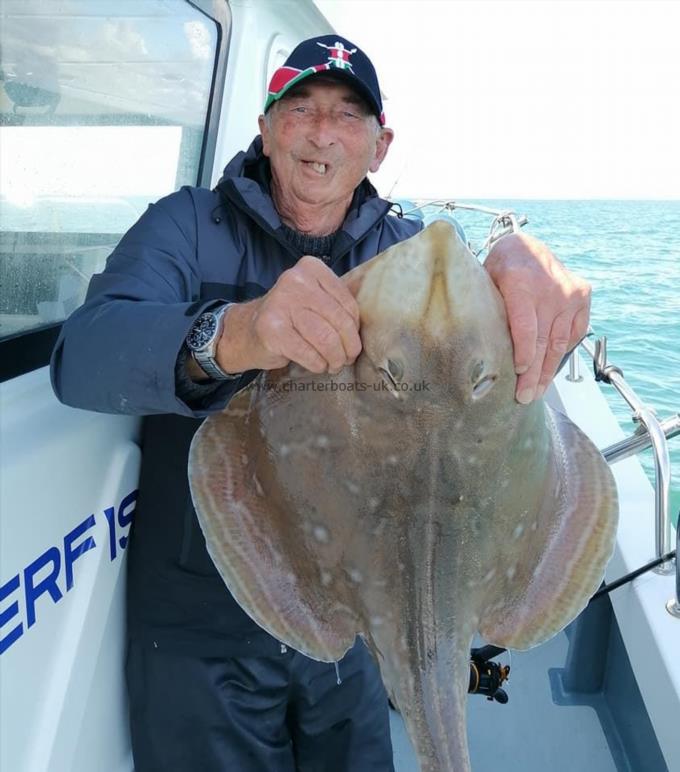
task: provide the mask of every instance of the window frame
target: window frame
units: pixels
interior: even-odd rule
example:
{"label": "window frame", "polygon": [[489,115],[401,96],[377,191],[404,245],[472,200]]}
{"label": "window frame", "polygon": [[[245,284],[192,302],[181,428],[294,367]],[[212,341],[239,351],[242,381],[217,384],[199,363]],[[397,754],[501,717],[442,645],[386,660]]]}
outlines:
{"label": "window frame", "polygon": [[[183,0],[216,24],[217,41],[207,110],[197,176],[195,185],[209,187],[211,182],[226,74],[226,69],[231,33],[231,12],[227,0]],[[42,326],[37,329],[10,335],[0,341],[0,383],[4,382],[41,368],[47,365],[63,323],[59,322]]]}

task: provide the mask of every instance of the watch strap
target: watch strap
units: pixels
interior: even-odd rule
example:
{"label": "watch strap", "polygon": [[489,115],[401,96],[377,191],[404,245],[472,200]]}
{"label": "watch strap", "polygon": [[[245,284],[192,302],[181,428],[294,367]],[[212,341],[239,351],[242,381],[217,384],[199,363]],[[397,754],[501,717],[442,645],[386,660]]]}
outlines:
{"label": "watch strap", "polygon": [[224,316],[229,307],[236,304],[230,302],[224,304],[214,312],[217,319],[217,330],[214,342],[209,350],[195,351],[191,352],[194,359],[202,370],[212,379],[225,381],[239,379],[243,373],[227,373],[220,367],[215,358],[217,343],[222,332]]}
{"label": "watch strap", "polygon": [[237,373],[233,374],[227,373],[219,366],[214,358],[208,354],[205,353],[201,354],[193,353],[194,359],[202,370],[211,378],[215,380],[235,380],[241,377],[242,373]]}

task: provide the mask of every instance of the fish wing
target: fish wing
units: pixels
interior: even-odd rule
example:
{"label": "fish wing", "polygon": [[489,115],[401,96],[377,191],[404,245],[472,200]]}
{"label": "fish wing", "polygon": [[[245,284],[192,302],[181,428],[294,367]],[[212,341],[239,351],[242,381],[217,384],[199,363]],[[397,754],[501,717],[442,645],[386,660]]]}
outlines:
{"label": "fish wing", "polygon": [[[523,519],[517,511],[507,513],[506,534],[512,548],[497,557],[495,577],[485,601],[480,632],[489,642],[509,648],[526,649],[546,641],[560,631],[582,611],[602,581],[606,565],[613,552],[618,518],[618,502],[616,485],[609,466],[591,440],[563,414],[545,406],[545,419],[550,438],[549,464],[542,482],[542,496],[536,507]],[[498,508],[500,513],[508,505],[503,501]]]}

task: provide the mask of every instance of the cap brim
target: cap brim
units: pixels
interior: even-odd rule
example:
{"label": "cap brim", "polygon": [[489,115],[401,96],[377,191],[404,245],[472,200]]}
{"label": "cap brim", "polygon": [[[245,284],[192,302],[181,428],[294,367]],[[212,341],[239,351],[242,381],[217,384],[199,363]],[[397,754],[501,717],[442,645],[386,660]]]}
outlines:
{"label": "cap brim", "polygon": [[281,89],[275,93],[269,92],[264,108],[265,114],[273,103],[280,100],[292,88],[304,80],[321,75],[347,83],[366,103],[373,114],[382,122],[382,115],[370,91],[357,76],[350,72],[335,68],[333,69],[325,69],[317,71],[303,71],[297,76],[293,78]]}

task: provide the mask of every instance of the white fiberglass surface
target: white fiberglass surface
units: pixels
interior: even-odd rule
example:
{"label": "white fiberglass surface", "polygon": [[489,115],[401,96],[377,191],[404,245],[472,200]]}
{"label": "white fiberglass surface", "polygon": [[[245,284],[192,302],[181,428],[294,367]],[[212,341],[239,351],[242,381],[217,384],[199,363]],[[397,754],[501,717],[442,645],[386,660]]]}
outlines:
{"label": "white fiberglass surface", "polygon": [[[129,755],[122,676],[124,637],[123,611],[125,546],[135,505],[141,451],[134,441],[137,419],[78,411],[59,405],[51,392],[46,368],[5,383],[0,387],[0,462],[2,470],[0,493],[0,606],[2,617],[0,636],[0,769],[30,772],[100,768],[98,761],[105,747],[113,769]],[[95,715],[106,716],[105,723],[91,720]]]}

